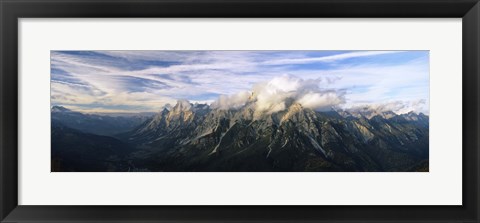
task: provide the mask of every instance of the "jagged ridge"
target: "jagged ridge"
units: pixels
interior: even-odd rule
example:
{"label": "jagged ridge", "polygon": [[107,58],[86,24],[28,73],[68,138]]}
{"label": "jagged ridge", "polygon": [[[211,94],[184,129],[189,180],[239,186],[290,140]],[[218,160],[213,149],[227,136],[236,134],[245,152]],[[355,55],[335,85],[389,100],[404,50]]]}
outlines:
{"label": "jagged ridge", "polygon": [[173,108],[164,110],[128,134],[128,142],[138,145],[139,151],[131,156],[138,166],[142,165],[153,171],[409,171],[423,168],[428,161],[428,115],[411,113],[398,115],[392,112],[334,110],[326,112],[320,112],[305,108],[297,103],[290,103],[285,110],[273,113],[257,114],[251,104],[235,109],[216,109],[204,104],[191,104],[185,101],[180,101]]}

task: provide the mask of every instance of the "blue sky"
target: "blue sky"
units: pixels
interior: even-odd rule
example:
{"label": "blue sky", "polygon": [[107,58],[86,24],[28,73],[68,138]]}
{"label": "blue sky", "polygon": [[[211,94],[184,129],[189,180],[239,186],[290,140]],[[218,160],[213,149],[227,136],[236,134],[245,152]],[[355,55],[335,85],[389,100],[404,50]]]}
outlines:
{"label": "blue sky", "polygon": [[[411,111],[428,113],[429,89],[429,51],[51,51],[51,97],[52,105],[60,105],[73,109],[86,112],[125,112],[158,111],[168,104],[175,104],[177,100],[182,99],[200,103],[211,103],[222,97],[236,95],[261,89],[269,95],[265,100],[276,101],[271,97],[285,94],[288,98],[294,94],[298,101],[311,104],[312,108],[337,107],[346,109],[361,106],[367,106],[388,108],[398,113],[403,113]],[[265,89],[273,83],[277,84],[274,89]],[[295,88],[287,87],[294,82]]]}

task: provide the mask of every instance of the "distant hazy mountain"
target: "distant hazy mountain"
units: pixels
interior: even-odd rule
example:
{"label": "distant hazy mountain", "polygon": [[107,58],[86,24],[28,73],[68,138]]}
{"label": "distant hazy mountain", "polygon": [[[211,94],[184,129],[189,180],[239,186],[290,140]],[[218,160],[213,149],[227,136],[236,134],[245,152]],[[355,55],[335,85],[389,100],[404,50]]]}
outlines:
{"label": "distant hazy mountain", "polygon": [[121,141],[112,137],[96,135],[89,133],[85,133],[65,126],[57,121],[52,120],[51,133],[52,142],[51,153],[52,171],[58,172],[69,171],[91,172],[98,171],[127,171],[134,166],[129,165],[126,159],[127,155],[132,152],[132,147]]}
{"label": "distant hazy mountain", "polygon": [[427,115],[411,113],[398,115],[390,111],[386,112],[368,110],[360,111],[338,111],[320,112],[305,108],[297,103],[290,103],[285,110],[272,113],[257,113],[251,103],[240,108],[223,110],[200,104],[191,104],[185,101],[179,101],[172,109],[165,109],[127,134],[123,135],[125,141],[136,146],[136,151],[129,157],[137,167],[145,168],[151,171],[428,171],[429,145],[429,123]]}
{"label": "distant hazy mountain", "polygon": [[129,114],[86,114],[73,111],[61,106],[53,106],[51,109],[51,116],[53,121],[57,121],[68,127],[85,132],[101,135],[112,136],[124,132],[130,131],[145,121],[153,115],[149,113]]}

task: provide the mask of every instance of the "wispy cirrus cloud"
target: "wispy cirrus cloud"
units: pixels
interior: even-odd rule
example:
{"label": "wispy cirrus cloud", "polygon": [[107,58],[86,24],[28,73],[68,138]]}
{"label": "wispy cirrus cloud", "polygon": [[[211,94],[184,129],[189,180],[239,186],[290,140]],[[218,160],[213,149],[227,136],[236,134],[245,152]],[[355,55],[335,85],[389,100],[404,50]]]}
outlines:
{"label": "wispy cirrus cloud", "polygon": [[263,64],[270,65],[275,65],[296,64],[303,64],[317,62],[332,62],[346,59],[362,57],[367,57],[381,55],[385,54],[400,53],[404,51],[361,51],[359,52],[354,52],[344,53],[333,55],[317,57],[299,58],[292,58],[272,60],[267,61],[263,62]]}
{"label": "wispy cirrus cloud", "polygon": [[[340,91],[346,92],[340,106],[347,107],[368,103],[373,104],[388,101],[407,100],[405,101],[426,100],[427,104],[421,108],[415,108],[424,112],[428,110],[428,52],[424,51],[52,51],[51,58],[52,80],[52,103],[87,111],[94,109],[105,111],[111,110],[138,111],[158,111],[167,103],[174,104],[177,99],[185,99],[195,102],[205,102],[210,103],[218,99],[250,90],[259,83],[264,83],[281,76],[294,76],[303,80],[308,80],[322,91],[334,92]],[[321,96],[304,97],[304,103],[319,103]]]}

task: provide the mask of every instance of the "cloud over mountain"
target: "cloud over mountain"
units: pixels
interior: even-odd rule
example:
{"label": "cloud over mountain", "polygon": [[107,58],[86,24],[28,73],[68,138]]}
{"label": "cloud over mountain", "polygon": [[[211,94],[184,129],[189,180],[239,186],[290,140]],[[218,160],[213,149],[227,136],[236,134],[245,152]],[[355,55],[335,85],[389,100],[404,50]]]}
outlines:
{"label": "cloud over mountain", "polygon": [[[160,110],[168,103],[173,104],[179,99],[186,99],[194,103],[211,103],[215,101],[214,106],[225,109],[243,106],[253,96],[256,101],[256,109],[265,112],[277,111],[285,107],[285,103],[297,102],[306,107],[321,110],[340,105],[345,108],[366,104],[377,104],[389,101],[404,101],[411,104],[419,100],[427,101],[423,109],[428,108],[428,93],[429,81],[428,51],[51,51],[51,98],[53,105],[61,105],[83,111],[118,111],[131,112]],[[419,106],[409,106],[415,109]]]}
{"label": "cloud over mountain", "polygon": [[428,109],[426,106],[426,101],[422,99],[414,101],[394,101],[382,103],[371,104],[357,105],[347,108],[347,110],[357,112],[365,111],[386,112],[390,111],[394,112],[398,114],[402,114],[407,113],[413,111],[418,113],[422,112],[428,114]]}
{"label": "cloud over mountain", "polygon": [[344,93],[333,90],[322,89],[322,83],[321,79],[309,79],[305,80],[291,75],[285,75],[276,77],[269,81],[256,84],[251,91],[245,91],[232,95],[221,95],[216,101],[212,103],[212,107],[225,110],[230,109],[236,109],[242,107],[250,102],[257,113],[271,113],[280,111],[286,109],[291,103],[300,103],[303,107],[315,110],[329,110],[336,106],[345,102]]}

